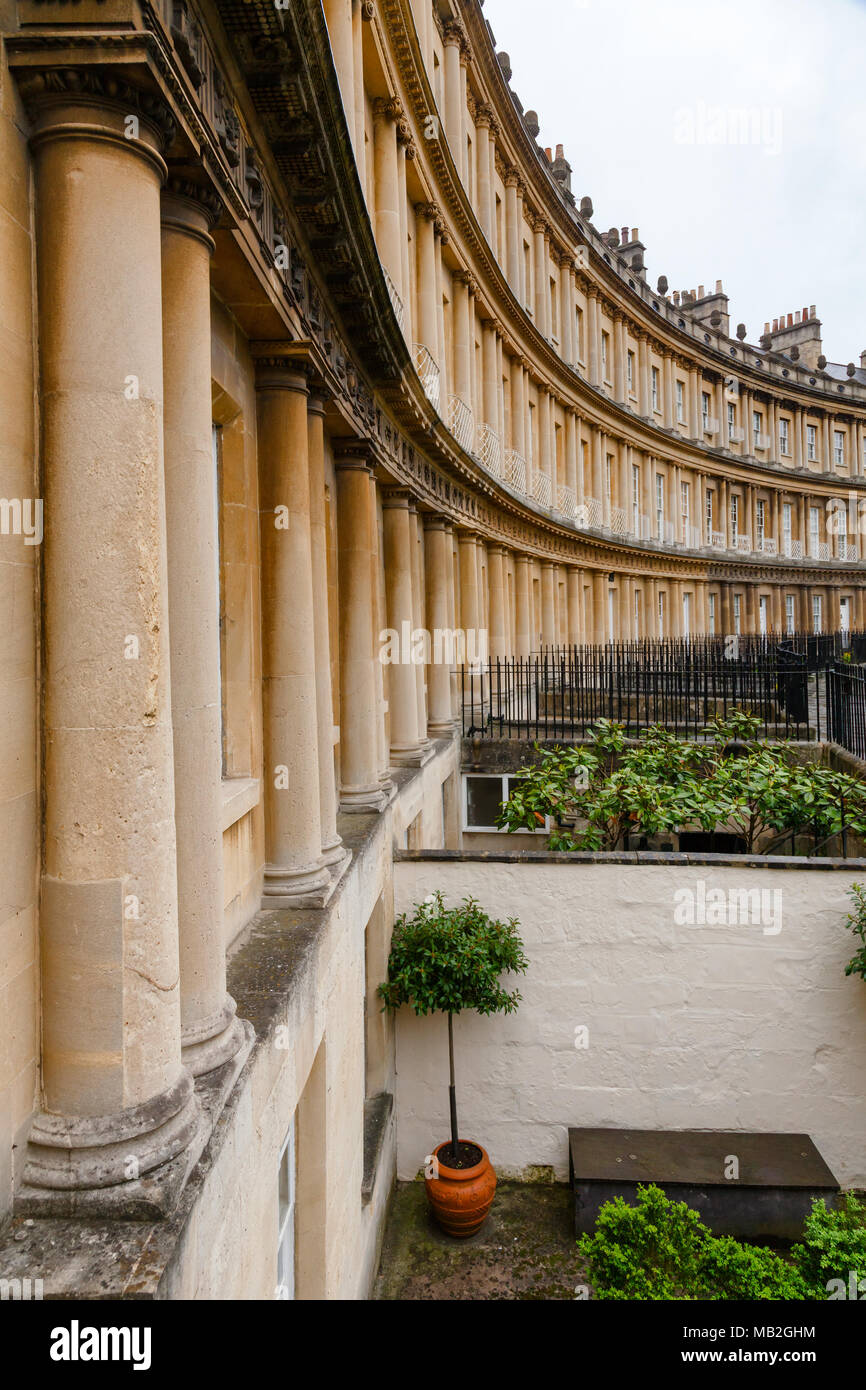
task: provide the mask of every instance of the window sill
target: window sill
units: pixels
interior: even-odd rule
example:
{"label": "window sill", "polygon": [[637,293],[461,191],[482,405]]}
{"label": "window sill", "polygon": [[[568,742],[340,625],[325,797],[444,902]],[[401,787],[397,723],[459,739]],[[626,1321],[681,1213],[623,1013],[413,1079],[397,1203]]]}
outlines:
{"label": "window sill", "polygon": [[222,780],[223,805],[222,826],[224,832],[231,828],[259,803],[261,794],[261,786],[259,778],[230,777]]}
{"label": "window sill", "polygon": [[364,1100],[363,1171],[361,1193],[363,1205],[367,1205],[371,1201],[391,1116],[393,1109],[393,1097],[390,1093],[384,1092]]}

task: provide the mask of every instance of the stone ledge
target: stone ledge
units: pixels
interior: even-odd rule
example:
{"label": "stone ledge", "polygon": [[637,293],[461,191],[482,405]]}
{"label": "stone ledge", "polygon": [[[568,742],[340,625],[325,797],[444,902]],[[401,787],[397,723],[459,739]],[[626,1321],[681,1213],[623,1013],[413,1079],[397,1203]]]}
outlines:
{"label": "stone ledge", "polygon": [[784,870],[810,870],[866,872],[866,858],[854,858],[719,854],[712,853],[641,851],[577,851],[491,850],[485,851],[415,850],[395,849],[395,862],[475,862],[568,865],[606,864],[651,867],[691,866],[753,868]]}
{"label": "stone ledge", "polygon": [[366,1100],[364,1106],[364,1162],[361,1192],[363,1205],[367,1205],[371,1201],[386,1137],[394,1107],[394,1098],[390,1093],[384,1092]]}

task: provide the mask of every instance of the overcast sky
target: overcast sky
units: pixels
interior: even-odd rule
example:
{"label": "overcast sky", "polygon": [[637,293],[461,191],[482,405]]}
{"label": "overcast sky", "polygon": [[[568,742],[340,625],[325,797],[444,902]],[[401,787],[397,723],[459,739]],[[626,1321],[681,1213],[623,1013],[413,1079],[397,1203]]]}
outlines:
{"label": "overcast sky", "polygon": [[525,108],[538,111],[543,147],[564,144],[576,197],[592,196],[596,228],[637,227],[646,246],[647,276],[653,287],[663,273],[673,290],[712,286],[720,278],[730,299],[731,330],[744,321],[750,341],[757,341],[767,320],[815,303],[828,359],[846,364],[866,349],[866,94],[866,0],[626,0],[486,0],[485,11],[500,49],[510,53],[513,87]]}

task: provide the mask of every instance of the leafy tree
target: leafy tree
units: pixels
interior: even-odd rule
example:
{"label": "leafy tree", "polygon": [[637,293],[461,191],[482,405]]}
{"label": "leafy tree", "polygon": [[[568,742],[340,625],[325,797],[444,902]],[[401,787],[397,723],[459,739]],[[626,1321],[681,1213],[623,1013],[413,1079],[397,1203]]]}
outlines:
{"label": "leafy tree", "polygon": [[741,836],[748,852],[773,852],[790,836],[810,833],[816,849],[845,827],[853,834],[866,837],[866,787],[855,778],[816,764],[798,765],[785,745],[758,739],[759,720],[745,712],[733,711],[726,719],[716,718],[705,728],[705,742],[682,739],[661,726],[650,727],[633,746],[626,747],[624,726],[602,720],[591,730],[587,746],[540,750],[538,763],[520,769],[509,799],[501,809],[497,824],[510,831],[539,828],[549,816],[554,824],[548,843],[553,850],[615,850],[629,834],[653,835],[698,826],[707,833],[720,828]]}
{"label": "leafy tree", "polygon": [[499,981],[503,973],[525,973],[528,963],[518,931],[519,923],[513,917],[504,922],[491,919],[470,896],[458,907],[446,907],[440,890],[416,905],[412,915],[402,914],[395,924],[388,964],[388,979],[377,988],[385,1009],[393,1011],[408,1003],[418,1016],[444,1011],[448,1018],[452,1152],[456,1162],[459,1153],[453,1039],[453,1015],[472,1008],[482,1015],[515,1012],[522,997],[517,990],[506,990]]}

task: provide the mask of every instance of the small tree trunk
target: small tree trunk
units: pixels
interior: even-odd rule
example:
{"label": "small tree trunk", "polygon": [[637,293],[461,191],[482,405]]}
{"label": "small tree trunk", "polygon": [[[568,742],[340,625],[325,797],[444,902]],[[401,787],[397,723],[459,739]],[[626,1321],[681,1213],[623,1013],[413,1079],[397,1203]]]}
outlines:
{"label": "small tree trunk", "polygon": [[450,1079],[449,1092],[452,1150],[455,1164],[458,1157],[458,1134],[455,1079],[453,1038],[453,1015],[449,1010],[448,1017],[448,1034]]}

